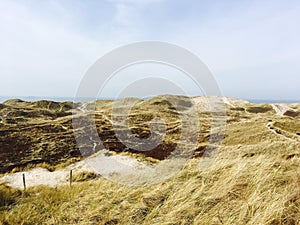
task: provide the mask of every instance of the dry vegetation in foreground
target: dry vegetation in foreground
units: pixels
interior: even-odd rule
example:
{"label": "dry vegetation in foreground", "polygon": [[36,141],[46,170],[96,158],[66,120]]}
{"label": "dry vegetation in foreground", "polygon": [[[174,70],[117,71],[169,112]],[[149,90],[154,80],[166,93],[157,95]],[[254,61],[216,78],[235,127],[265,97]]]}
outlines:
{"label": "dry vegetation in foreground", "polygon": [[[202,159],[200,154],[188,161],[184,169],[179,173],[165,182],[149,186],[130,187],[111,182],[92,173],[84,173],[74,174],[75,181],[71,187],[67,185],[54,188],[43,186],[38,186],[21,191],[10,188],[5,184],[0,184],[0,224],[4,225],[59,224],[95,224],[102,225],[125,224],[165,225],[212,224],[240,224],[295,225],[300,224],[300,157],[299,116],[292,117],[288,116],[278,117],[270,105],[255,105],[241,102],[235,106],[228,108],[226,134],[216,159],[203,172],[199,168]],[[123,154],[146,159],[151,158],[154,162],[158,161],[147,155],[132,154],[129,150],[121,153],[117,151],[113,154]],[[177,136],[173,126],[172,116],[169,129],[170,135],[175,141]],[[67,144],[69,131],[64,131],[60,137]],[[161,112],[174,110],[166,104],[161,104]],[[144,126],[144,119],[135,111],[133,115]],[[148,102],[150,106],[159,104],[160,99],[153,99]],[[208,118],[206,111],[200,111],[202,121]],[[210,124],[205,122],[201,129],[207,130]],[[107,124],[99,115],[98,124]],[[205,143],[207,136],[205,132],[200,144]],[[295,110],[300,109],[299,104],[295,104],[291,106]],[[99,104],[100,109],[111,102]],[[142,107],[148,107],[147,102],[141,102]],[[6,122],[5,126],[12,127],[17,126]],[[45,131],[45,135],[50,135],[55,133]],[[107,136],[110,141],[112,136]],[[43,165],[48,168],[48,163]],[[200,104],[199,109],[204,107]],[[9,133],[5,127],[5,132]]]}
{"label": "dry vegetation in foreground", "polygon": [[300,224],[300,172],[299,168],[300,157],[295,156],[288,159],[283,157],[288,147],[290,153],[299,150],[299,144],[290,145],[283,142],[272,143],[266,141],[265,146],[270,146],[270,151],[263,151],[259,148],[257,152],[250,147],[239,150],[230,146],[223,148],[215,162],[205,171],[199,171],[199,164],[202,159],[191,159],[185,168],[179,174],[163,183],[150,186],[130,187],[117,184],[101,178],[97,180],[75,183],[72,187],[64,186],[55,188],[43,187],[28,188],[24,193],[6,187],[2,185],[0,190],[1,200],[1,210],[0,221],[4,224],[134,224],[266,224]]}

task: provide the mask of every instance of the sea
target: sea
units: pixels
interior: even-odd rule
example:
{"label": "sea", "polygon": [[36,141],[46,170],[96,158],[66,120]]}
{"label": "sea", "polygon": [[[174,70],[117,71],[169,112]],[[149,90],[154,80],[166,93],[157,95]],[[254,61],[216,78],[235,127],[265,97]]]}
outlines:
{"label": "sea", "polygon": [[[19,99],[24,101],[28,101],[33,102],[31,101],[47,100],[59,102],[72,101],[70,102],[85,102],[93,100],[96,100],[93,98],[80,98],[80,100],[76,99],[76,101],[74,99],[76,98],[72,97],[63,97],[45,96],[0,96],[0,103],[2,103],[7,100],[12,99]],[[300,103],[300,100],[296,100],[268,99],[243,99],[256,104],[263,104],[282,103]],[[113,98],[106,97],[108,98],[103,98],[97,100],[113,100]]]}

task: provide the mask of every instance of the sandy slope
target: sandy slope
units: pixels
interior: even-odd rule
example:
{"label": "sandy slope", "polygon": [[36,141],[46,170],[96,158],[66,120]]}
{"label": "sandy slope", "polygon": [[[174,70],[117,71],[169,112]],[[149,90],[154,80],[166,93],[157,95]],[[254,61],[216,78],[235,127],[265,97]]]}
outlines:
{"label": "sandy slope", "polygon": [[274,104],[271,104],[271,105],[275,111],[277,116],[283,116],[284,114],[285,113],[289,110],[291,110],[291,108],[285,104],[276,104],[278,105]]}
{"label": "sandy slope", "polygon": [[113,156],[108,156],[104,154],[100,154],[95,157],[89,158],[73,164],[65,168],[56,170],[51,172],[44,168],[37,168],[31,169],[27,171],[14,173],[5,175],[0,178],[0,182],[7,182],[8,186],[19,189],[23,189],[23,182],[22,177],[25,173],[26,181],[26,186],[29,187],[41,185],[47,185],[51,187],[54,187],[66,184],[68,184],[68,180],[70,172],[70,170],[73,170],[73,174],[83,172],[94,172],[101,171],[101,175],[108,177],[114,174],[118,174],[135,173],[143,169],[149,169],[149,167],[135,159],[128,156],[115,155]]}
{"label": "sandy slope", "polygon": [[9,186],[20,189],[24,188],[23,187],[22,175],[25,174],[26,180],[26,186],[29,187],[40,185],[47,185],[53,187],[67,183],[68,175],[69,177],[70,170],[74,170],[74,172],[87,171],[92,171],[92,169],[88,166],[84,160],[79,162],[78,162],[67,167],[62,169],[59,169],[53,172],[51,172],[44,168],[37,168],[31,169],[27,171],[4,175],[4,176],[0,178],[0,182],[7,182]]}

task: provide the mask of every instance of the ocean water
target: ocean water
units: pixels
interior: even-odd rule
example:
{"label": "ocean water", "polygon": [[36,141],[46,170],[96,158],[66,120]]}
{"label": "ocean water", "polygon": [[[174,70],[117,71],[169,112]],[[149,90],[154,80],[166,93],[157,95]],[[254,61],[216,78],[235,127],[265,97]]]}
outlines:
{"label": "ocean water", "polygon": [[[45,96],[0,96],[0,103],[10,99],[20,99],[24,101],[30,101],[49,100],[59,102],[70,101],[74,101],[74,97],[63,97]],[[283,103],[300,103],[300,100],[280,100],[272,99],[274,100],[264,99],[244,99],[246,100],[253,103],[260,104]],[[95,99],[93,98],[82,98],[81,97],[80,102],[85,102],[90,101]],[[108,98],[102,98],[98,100],[110,100],[113,98],[106,97]]]}
{"label": "ocean water", "polygon": [[280,103],[288,103],[286,104],[293,103],[300,103],[300,100],[272,100],[256,99],[246,99],[247,101],[257,104],[265,104]]}
{"label": "ocean water", "polygon": [[[58,102],[62,102],[69,101],[73,102],[74,101],[74,97],[63,97],[45,96],[0,96],[0,103],[2,103],[7,100],[12,99],[19,99],[25,101],[30,101],[28,102],[43,100],[48,100]],[[85,102],[90,101],[95,99],[93,98],[80,98],[79,102]],[[110,100],[110,98],[102,98],[102,100]],[[77,101],[78,103],[78,98]]]}
{"label": "ocean water", "polygon": [[68,101],[73,101],[73,98],[69,97],[47,97],[27,96],[0,96],[0,101],[1,103],[7,100],[12,99],[20,99],[24,101],[33,101],[46,100],[50,100],[59,102]]}

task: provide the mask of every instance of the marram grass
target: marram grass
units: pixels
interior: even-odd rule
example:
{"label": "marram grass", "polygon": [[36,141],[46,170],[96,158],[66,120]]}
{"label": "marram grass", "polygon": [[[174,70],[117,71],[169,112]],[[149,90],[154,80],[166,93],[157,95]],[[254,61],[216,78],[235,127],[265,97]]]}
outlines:
{"label": "marram grass", "polygon": [[0,219],[3,224],[146,224],[268,224],[300,224],[300,158],[296,157],[289,159],[282,158],[286,151],[279,145],[270,145],[275,148],[273,154],[258,151],[255,155],[239,154],[234,147],[222,148],[217,158],[211,166],[202,171],[198,170],[202,159],[191,159],[180,173],[165,182],[149,186],[132,187],[113,183],[102,178],[95,180],[75,183],[70,187],[66,185],[55,188],[43,187],[28,188],[24,193],[1,186],[1,212]]}

